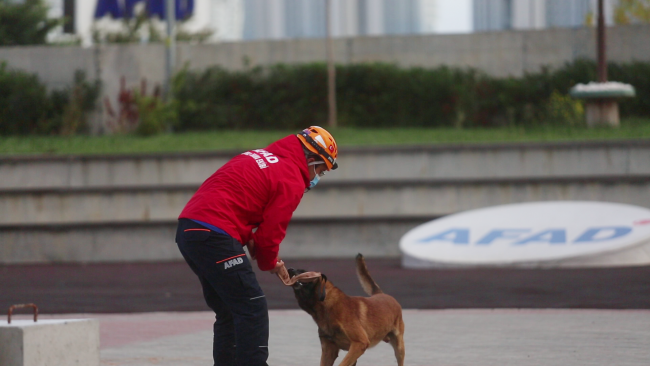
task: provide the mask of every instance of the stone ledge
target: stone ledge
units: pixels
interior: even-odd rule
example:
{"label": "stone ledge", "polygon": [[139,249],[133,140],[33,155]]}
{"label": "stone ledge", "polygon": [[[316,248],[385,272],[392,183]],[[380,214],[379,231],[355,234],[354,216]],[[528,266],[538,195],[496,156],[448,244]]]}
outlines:
{"label": "stone ledge", "polygon": [[[529,148],[536,149],[546,149],[603,148],[650,147],[650,141],[646,139],[617,139],[603,140],[565,141],[545,142],[512,142],[490,143],[453,143],[402,145],[340,147],[341,154],[365,154],[419,152],[471,151],[484,151],[510,149],[516,150]],[[0,155],[0,164],[7,164],[22,162],[81,162],[102,161],[179,159],[198,158],[218,158],[229,159],[247,150],[243,149],[188,152],[131,153],[66,155],[48,154],[14,155]]]}
{"label": "stone ledge", "polygon": [[0,365],[7,366],[41,366],[46,365],[69,366],[77,365],[92,366],[99,366],[99,322],[94,319],[63,319],[59,320],[43,320],[36,322],[29,320],[13,320],[10,324],[5,320],[0,321]]}

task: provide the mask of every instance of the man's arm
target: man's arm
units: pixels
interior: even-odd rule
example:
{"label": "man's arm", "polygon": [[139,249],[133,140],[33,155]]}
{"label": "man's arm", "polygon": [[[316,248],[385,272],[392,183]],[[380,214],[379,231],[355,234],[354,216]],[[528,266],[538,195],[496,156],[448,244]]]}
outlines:
{"label": "man's arm", "polygon": [[251,239],[246,245],[249,254],[253,260],[256,260],[257,258],[256,259],[255,243],[253,239]]}
{"label": "man's arm", "polygon": [[255,257],[257,258],[258,266],[261,270],[266,271],[275,270],[278,262],[279,245],[286,235],[286,230],[293,213],[297,207],[302,197],[304,190],[297,184],[290,185],[286,183],[280,183],[274,192],[265,209],[262,222],[253,236]]}
{"label": "man's arm", "polygon": [[[284,262],[278,258],[276,264],[274,268],[270,270],[270,273],[275,274],[286,272],[286,268],[284,268]],[[253,260],[256,260],[255,244],[253,239],[251,239],[247,244],[248,251],[250,255]]]}

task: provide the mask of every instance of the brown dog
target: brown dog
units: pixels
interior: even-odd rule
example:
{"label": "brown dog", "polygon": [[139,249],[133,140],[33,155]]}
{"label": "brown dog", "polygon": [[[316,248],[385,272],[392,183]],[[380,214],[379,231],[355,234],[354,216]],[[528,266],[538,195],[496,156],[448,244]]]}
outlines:
{"label": "brown dog", "polygon": [[[389,342],[392,346],[399,366],[403,366],[405,351],[403,338],[404,328],[401,307],[394,298],[384,293],[370,276],[362,254],[356,256],[357,272],[361,284],[364,290],[371,297],[352,297],[348,296],[328,281],[324,274],[319,280],[308,282],[297,282],[292,286],[300,307],[312,316],[317,325],[322,351],[320,366],[332,366],[341,349],[349,351],[339,366],[351,366],[356,365],[356,361],[367,349],[375,346],[381,341]],[[306,271],[289,268],[288,272],[291,277],[295,276]]]}

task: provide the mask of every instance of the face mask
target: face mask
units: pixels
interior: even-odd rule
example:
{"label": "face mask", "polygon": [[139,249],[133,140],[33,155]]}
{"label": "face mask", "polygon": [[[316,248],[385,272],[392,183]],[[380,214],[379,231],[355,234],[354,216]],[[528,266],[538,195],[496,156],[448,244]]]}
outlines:
{"label": "face mask", "polygon": [[318,183],[320,179],[320,176],[317,174],[316,173],[315,164],[314,166],[314,171],[315,175],[313,179],[310,182],[310,184],[309,189],[314,188]]}

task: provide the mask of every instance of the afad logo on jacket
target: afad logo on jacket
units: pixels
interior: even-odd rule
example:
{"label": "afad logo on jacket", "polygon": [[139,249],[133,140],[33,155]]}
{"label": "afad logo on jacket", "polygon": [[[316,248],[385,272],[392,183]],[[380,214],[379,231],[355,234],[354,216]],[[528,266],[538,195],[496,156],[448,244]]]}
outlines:
{"label": "afad logo on jacket", "polygon": [[263,149],[258,149],[251,151],[245,152],[241,155],[246,155],[251,157],[255,159],[260,169],[264,169],[268,167],[268,163],[272,164],[276,163],[280,160],[271,153]]}

